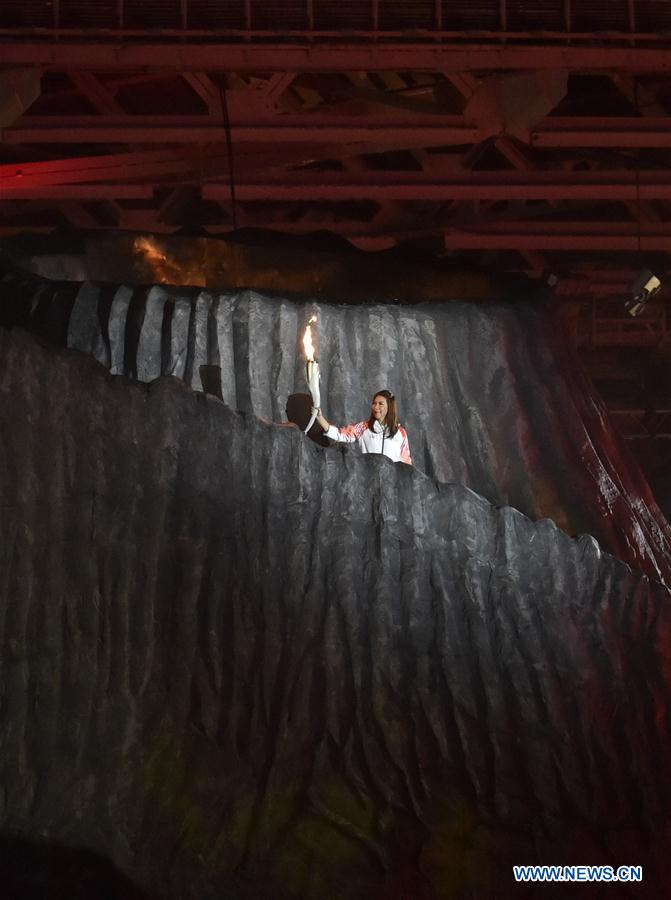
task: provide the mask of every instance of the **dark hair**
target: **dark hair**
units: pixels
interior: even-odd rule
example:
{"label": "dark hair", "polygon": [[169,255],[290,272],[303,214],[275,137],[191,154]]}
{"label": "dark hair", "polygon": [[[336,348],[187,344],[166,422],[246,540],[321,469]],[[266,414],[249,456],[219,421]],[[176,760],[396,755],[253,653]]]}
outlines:
{"label": "dark hair", "polygon": [[[397,417],[397,412],[395,396],[391,391],[386,389],[377,391],[374,395],[373,400],[377,397],[380,396],[386,399],[388,406],[388,411],[384,423],[388,429],[390,438],[394,437],[398,430],[399,425]],[[372,432],[375,420],[371,412],[368,422],[368,427]]]}

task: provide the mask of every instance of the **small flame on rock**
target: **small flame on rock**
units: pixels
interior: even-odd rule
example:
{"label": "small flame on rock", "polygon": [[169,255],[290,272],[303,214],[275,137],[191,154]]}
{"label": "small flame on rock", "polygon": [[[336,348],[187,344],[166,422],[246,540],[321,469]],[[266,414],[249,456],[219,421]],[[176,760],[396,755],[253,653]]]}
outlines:
{"label": "small flame on rock", "polygon": [[166,255],[156,243],[149,236],[140,236],[135,238],[133,245],[133,250],[141,257],[143,262],[150,268],[157,283],[165,283],[168,279],[168,270],[172,267]]}
{"label": "small flame on rock", "polygon": [[163,284],[175,284],[180,285],[187,284],[200,286],[204,284],[203,274],[199,265],[190,266],[185,265],[172,256],[156,241],[150,236],[139,236],[134,239],[133,250],[143,266],[148,268],[155,282]]}
{"label": "small flame on rock", "polygon": [[165,254],[151,238],[143,236],[135,238],[134,245],[134,250],[144,255],[148,263],[165,263],[167,259]]}
{"label": "small flame on rock", "polygon": [[308,361],[314,361],[315,357],[315,347],[313,343],[312,330],[312,323],[316,323],[318,318],[314,314],[309,320],[304,333],[303,340],[303,346]]}

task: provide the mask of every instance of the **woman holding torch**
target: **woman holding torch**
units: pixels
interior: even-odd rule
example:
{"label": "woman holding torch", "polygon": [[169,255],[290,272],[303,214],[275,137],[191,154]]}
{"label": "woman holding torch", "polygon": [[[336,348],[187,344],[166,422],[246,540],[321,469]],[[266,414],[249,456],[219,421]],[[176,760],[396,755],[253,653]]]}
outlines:
{"label": "woman holding torch", "polygon": [[404,428],[398,423],[396,401],[393,393],[386,389],[378,391],[373,397],[369,419],[340,428],[330,425],[320,411],[320,372],[312,337],[312,325],[316,323],[316,316],[312,315],[304,332],[303,343],[306,356],[306,375],[312,399],[312,414],[305,432],[309,431],[315,421],[322,427],[327,438],[337,442],[358,443],[363,453],[382,454],[394,461],[412,464],[407,434]]}
{"label": "woman holding torch", "polygon": [[395,461],[412,464],[407,434],[404,428],[398,423],[396,401],[393,393],[385,389],[377,392],[373,397],[369,419],[339,428],[330,424],[318,409],[316,420],[325,431],[326,437],[335,441],[352,443],[357,441],[363,453],[380,453]]}

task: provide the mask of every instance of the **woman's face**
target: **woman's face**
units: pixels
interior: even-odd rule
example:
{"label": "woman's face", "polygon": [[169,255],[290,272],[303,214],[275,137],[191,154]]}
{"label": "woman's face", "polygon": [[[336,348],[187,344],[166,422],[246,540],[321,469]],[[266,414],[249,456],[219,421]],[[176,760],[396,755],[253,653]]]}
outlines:
{"label": "woman's face", "polygon": [[373,400],[371,409],[373,418],[382,423],[386,418],[388,407],[388,403],[385,397],[380,395],[376,395]]}

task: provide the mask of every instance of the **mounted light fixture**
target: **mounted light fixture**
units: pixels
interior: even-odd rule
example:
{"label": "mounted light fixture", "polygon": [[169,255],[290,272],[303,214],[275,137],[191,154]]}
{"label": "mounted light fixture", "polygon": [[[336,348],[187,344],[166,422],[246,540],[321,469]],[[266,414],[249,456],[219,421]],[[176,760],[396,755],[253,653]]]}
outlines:
{"label": "mounted light fixture", "polygon": [[[631,286],[631,297],[625,301],[625,309],[630,316],[637,317],[642,313],[647,303],[659,290],[661,286],[661,281],[650,269],[644,268]],[[641,209],[640,186],[640,149],[636,155],[636,199],[638,255],[641,256]],[[640,115],[638,92],[638,80],[634,75],[634,104],[638,115]]]}
{"label": "mounted light fixture", "polygon": [[659,290],[661,286],[661,282],[659,278],[653,274],[650,270],[644,269],[639,275],[633,284],[631,290],[632,295],[625,303],[625,308],[631,317],[635,317],[641,314],[647,303]]}

